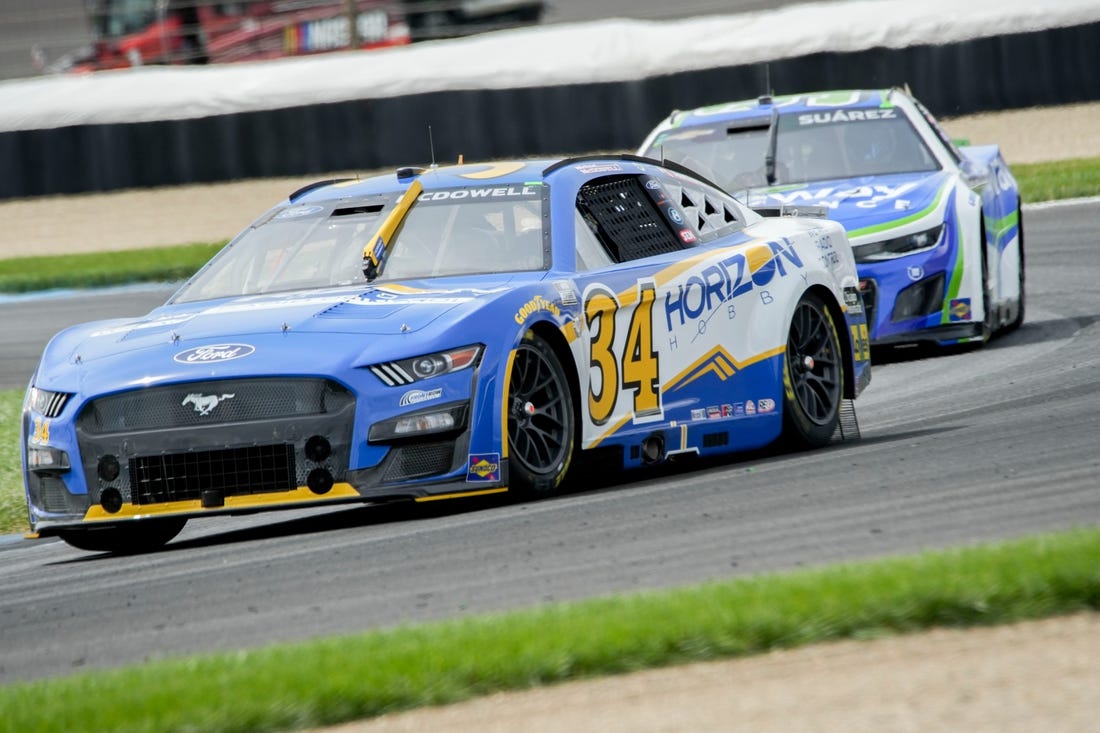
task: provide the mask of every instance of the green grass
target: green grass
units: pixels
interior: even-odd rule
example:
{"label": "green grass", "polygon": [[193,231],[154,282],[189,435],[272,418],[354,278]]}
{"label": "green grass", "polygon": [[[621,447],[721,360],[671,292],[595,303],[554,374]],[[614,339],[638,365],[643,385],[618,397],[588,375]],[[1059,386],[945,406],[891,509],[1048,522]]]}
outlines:
{"label": "green grass", "polygon": [[1100,528],[1032,537],[1012,542],[701,585],[681,589],[625,595],[261,649],[154,662],[142,666],[0,687],[0,728],[15,731],[270,731],[328,725],[424,705],[448,703],[492,692],[681,663],[731,657],[837,639],[875,637],[930,628],[997,624],[1100,608]]}
{"label": "green grass", "polygon": [[0,534],[29,531],[21,468],[19,436],[19,424],[24,390],[12,390],[0,391]]}
{"label": "green grass", "polygon": [[[207,244],[201,243],[133,250],[58,256],[28,257],[0,260],[0,293],[17,293],[59,288],[95,287],[143,282],[164,282],[181,280],[191,275],[226,243],[220,242]],[[1025,202],[1100,195],[1100,158],[1013,165],[1012,170],[1019,183],[1022,197]]]}
{"label": "green grass", "polygon": [[[429,704],[441,704],[491,692],[686,662],[735,656],[841,638],[866,638],[933,627],[1004,623],[1100,607],[1100,529],[1037,537],[1010,543],[707,585],[674,591],[621,596],[313,642],[154,663],[130,668],[0,687],[0,730],[73,731],[265,731],[326,725]],[[225,243],[217,243],[98,254],[0,260],[0,292],[177,280],[192,273]],[[0,533],[27,530],[19,456],[18,423],[23,390],[0,391]],[[1026,202],[1100,194],[1100,159],[1012,166]]]}
{"label": "green grass", "polygon": [[1094,196],[1100,194],[1100,158],[1091,158],[1029,164],[1018,164],[1011,167],[1014,176],[1019,184],[1022,198],[1024,202],[1034,202],[1070,198]]}
{"label": "green grass", "polygon": [[19,293],[59,288],[88,288],[144,282],[172,282],[187,278],[224,246],[225,242],[205,244],[200,243],[112,252],[41,256],[0,259],[0,292]]}

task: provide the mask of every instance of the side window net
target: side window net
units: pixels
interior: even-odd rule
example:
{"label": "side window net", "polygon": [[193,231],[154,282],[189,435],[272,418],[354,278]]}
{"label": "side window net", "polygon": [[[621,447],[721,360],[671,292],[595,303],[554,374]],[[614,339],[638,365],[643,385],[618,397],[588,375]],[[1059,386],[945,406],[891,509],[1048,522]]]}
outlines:
{"label": "side window net", "polygon": [[615,176],[597,179],[583,186],[578,193],[577,206],[579,211],[613,259],[618,262],[633,260],[683,250],[684,246],[645,190],[639,176]]}

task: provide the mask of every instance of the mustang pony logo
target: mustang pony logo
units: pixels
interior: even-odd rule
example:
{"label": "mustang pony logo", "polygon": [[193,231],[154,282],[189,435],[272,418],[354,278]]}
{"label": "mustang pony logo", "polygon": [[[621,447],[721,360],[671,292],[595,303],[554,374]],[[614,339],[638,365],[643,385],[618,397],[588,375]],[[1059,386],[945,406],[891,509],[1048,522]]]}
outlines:
{"label": "mustang pony logo", "polygon": [[221,402],[234,398],[236,394],[209,395],[205,395],[198,393],[190,393],[181,401],[181,406],[193,405],[195,410],[201,416],[209,415]]}

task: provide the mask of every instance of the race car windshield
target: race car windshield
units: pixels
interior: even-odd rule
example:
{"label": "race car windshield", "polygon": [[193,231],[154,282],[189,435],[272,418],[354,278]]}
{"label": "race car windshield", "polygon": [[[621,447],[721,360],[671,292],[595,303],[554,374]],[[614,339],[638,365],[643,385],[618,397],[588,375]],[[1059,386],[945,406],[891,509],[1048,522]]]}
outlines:
{"label": "race car windshield", "polygon": [[[375,235],[395,196],[351,203],[291,206],[281,209],[240,236],[178,292],[173,303],[249,295],[337,287],[368,282],[363,271],[364,248]],[[542,224],[542,189],[539,185],[514,187],[427,192],[410,208],[387,249],[376,281],[467,274],[545,269]],[[505,192],[484,201],[470,201],[470,191]]]}
{"label": "race car windshield", "polygon": [[[869,119],[838,118],[835,113],[780,115],[777,133],[775,186],[898,173],[937,171],[939,164],[911,124],[900,112],[891,111],[892,117]],[[645,155],[658,155],[696,170],[729,191],[766,187],[765,164],[768,142],[767,126],[734,127],[717,125],[712,127],[672,130],[656,138]]]}
{"label": "race car windshield", "polygon": [[469,274],[541,270],[548,268],[547,249],[544,245],[542,186],[521,185],[489,188],[479,187],[450,189],[423,193],[404,218],[386,252],[377,280],[389,280]]}

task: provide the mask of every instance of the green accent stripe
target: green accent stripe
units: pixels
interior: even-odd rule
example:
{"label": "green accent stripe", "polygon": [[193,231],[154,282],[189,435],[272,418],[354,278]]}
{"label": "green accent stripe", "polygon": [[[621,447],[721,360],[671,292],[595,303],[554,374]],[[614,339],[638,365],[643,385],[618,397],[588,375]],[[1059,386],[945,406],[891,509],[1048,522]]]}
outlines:
{"label": "green accent stripe", "polygon": [[992,230],[995,240],[999,244],[1003,236],[1010,230],[1018,225],[1018,211],[1014,209],[1011,213],[1001,218],[988,220],[988,228]]}
{"label": "green accent stripe", "polygon": [[893,220],[850,231],[848,233],[849,239],[853,239],[863,236],[880,232],[899,227],[920,219],[928,215],[938,207],[948,186],[944,185],[937,193],[933,201],[925,208],[917,212],[898,219]]}
{"label": "green accent stripe", "polygon": [[960,289],[963,272],[964,250],[963,234],[958,217],[955,217],[954,224],[956,243],[955,261],[941,315],[941,323],[950,323],[950,301],[957,297]]}

